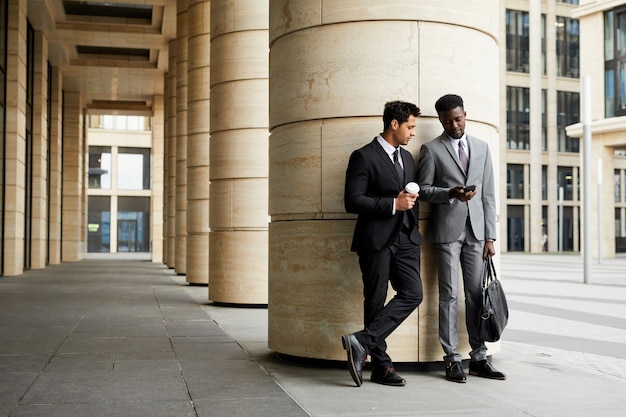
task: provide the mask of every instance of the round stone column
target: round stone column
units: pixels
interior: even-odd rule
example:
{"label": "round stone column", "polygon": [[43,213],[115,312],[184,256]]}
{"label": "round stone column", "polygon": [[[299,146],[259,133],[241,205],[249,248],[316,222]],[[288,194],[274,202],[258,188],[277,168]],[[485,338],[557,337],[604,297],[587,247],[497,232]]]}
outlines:
{"label": "round stone column", "polygon": [[176,256],[176,40],[169,41],[168,71],[166,75],[167,90],[167,101],[166,105],[167,117],[166,147],[167,151],[167,250],[166,263],[169,268],[175,268]]}
{"label": "round stone column", "polygon": [[187,50],[187,0],[177,0],[176,84],[176,246],[175,250],[176,254],[175,269],[176,273],[180,275],[186,274],[187,228],[187,111],[187,61],[188,57]]}
{"label": "round stone column", "polygon": [[209,202],[210,182],[209,175],[210,115],[210,0],[189,0],[188,15],[188,80],[187,139],[187,251],[186,279],[188,283],[208,284],[209,268]]}
{"label": "round stone column", "polygon": [[[339,336],[362,329],[363,324],[361,275],[356,254],[349,251],[356,216],[344,213],[343,194],[347,162],[352,151],[368,143],[383,129],[382,113],[385,102],[397,99],[415,102],[422,110],[414,138],[407,148],[417,160],[421,144],[442,133],[433,104],[441,96],[452,91],[464,97],[468,113],[467,131],[491,143],[493,158],[499,155],[497,129],[499,110],[498,9],[488,0],[461,3],[448,0],[435,2],[399,0],[381,2],[348,0],[339,2],[270,0],[270,141],[269,208],[271,217],[269,247],[269,347],[280,353],[302,357],[335,360],[346,360]],[[438,340],[438,294],[434,253],[428,241],[422,246],[421,267],[425,298],[421,306],[388,338],[389,352],[396,362],[421,362],[442,361],[443,353]],[[464,302],[461,292],[459,299],[460,352],[468,359],[470,349],[464,325]],[[421,203],[420,230],[427,237],[429,209]]]}
{"label": "round stone column", "polygon": [[244,304],[267,304],[268,224],[267,192],[268,158],[268,11],[267,1],[249,0],[211,0],[211,122],[210,169],[211,186],[210,197],[210,260],[209,299],[214,302]]}

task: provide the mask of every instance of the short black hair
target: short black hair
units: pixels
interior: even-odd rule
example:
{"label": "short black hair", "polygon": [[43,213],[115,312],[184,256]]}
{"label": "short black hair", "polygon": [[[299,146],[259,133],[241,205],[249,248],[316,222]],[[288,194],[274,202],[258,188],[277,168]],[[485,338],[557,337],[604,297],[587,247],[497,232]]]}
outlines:
{"label": "short black hair", "polygon": [[459,107],[462,109],[464,109],[463,99],[459,95],[453,94],[446,94],[438,99],[435,104],[435,108],[439,116],[442,112],[449,111]]}
{"label": "short black hair", "polygon": [[383,115],[384,131],[390,126],[392,120],[397,120],[399,124],[405,123],[411,115],[417,117],[421,114],[420,110],[415,104],[407,102],[397,100],[395,101],[391,101],[386,103],[384,109]]}

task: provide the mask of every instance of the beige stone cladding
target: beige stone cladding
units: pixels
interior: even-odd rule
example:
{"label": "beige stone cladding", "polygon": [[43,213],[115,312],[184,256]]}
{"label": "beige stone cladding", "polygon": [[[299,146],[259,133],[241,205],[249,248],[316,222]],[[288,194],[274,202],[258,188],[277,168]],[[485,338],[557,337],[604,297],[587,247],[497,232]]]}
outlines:
{"label": "beige stone cladding", "polygon": [[[346,214],[343,205],[345,171],[350,153],[373,139],[382,129],[382,109],[386,101],[397,99],[415,102],[422,110],[414,138],[407,147],[416,159],[421,145],[442,132],[433,105],[441,95],[453,92],[464,97],[468,114],[467,130],[490,143],[495,167],[498,163],[499,70],[498,11],[490,1],[453,2],[391,1],[292,2],[270,0],[270,173],[269,192],[270,228],[269,313],[269,344],[272,349],[289,355],[345,361],[340,335],[362,329],[362,286],[357,256],[349,251],[355,216]],[[425,362],[442,360],[443,352],[438,342],[438,296],[432,248],[427,241],[422,248],[422,273],[426,300],[388,340],[390,353],[396,362]],[[464,312],[459,312],[460,350],[466,359],[470,350],[464,324]],[[424,204],[419,228],[426,234],[428,209]],[[499,345],[493,345],[491,354],[499,349]]]}
{"label": "beige stone cladding", "polygon": [[251,0],[219,1],[213,0],[211,4],[211,120],[210,173],[211,184],[210,201],[210,264],[209,299],[214,302],[248,304],[267,304],[268,226],[268,14],[267,3]]}
{"label": "beige stone cladding", "polygon": [[198,284],[208,284],[209,276],[209,208],[210,186],[210,62],[210,2],[205,0],[190,0],[188,15],[188,88],[187,99],[188,103],[187,116],[187,248],[186,275],[187,282]]}
{"label": "beige stone cladding", "polygon": [[176,223],[175,270],[178,275],[186,275],[187,247],[187,130],[187,125],[188,61],[188,0],[177,0],[177,31],[176,54],[176,208],[175,219]]}

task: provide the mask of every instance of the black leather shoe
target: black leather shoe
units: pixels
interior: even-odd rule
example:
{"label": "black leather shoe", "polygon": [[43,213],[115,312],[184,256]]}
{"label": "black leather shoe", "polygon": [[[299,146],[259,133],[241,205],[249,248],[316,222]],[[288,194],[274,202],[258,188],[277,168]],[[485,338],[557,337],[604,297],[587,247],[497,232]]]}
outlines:
{"label": "black leather shoe", "polygon": [[469,371],[470,375],[478,376],[491,379],[502,380],[506,379],[506,375],[501,372],[496,370],[490,362],[485,360],[475,362],[471,361],[469,367]]}
{"label": "black leather shoe", "polygon": [[372,368],[371,381],[380,384],[394,386],[402,386],[406,385],[406,380],[397,374],[394,368],[390,367],[380,368]]}
{"label": "black leather shoe", "polygon": [[361,386],[363,382],[362,377],[362,371],[364,362],[367,356],[367,353],[354,335],[355,334],[342,335],[342,343],[344,348],[347,352],[347,358],[350,374],[357,386]]}
{"label": "black leather shoe", "polygon": [[447,362],[446,365],[446,379],[450,381],[461,383],[466,383],[466,376],[462,366],[461,362]]}

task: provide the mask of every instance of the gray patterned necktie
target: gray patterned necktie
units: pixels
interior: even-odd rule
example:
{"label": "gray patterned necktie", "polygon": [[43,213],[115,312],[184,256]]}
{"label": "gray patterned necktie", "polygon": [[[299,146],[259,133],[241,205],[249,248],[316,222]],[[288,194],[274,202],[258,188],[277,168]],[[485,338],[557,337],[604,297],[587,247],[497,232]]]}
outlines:
{"label": "gray patterned necktie", "polygon": [[459,158],[460,163],[462,168],[465,173],[467,173],[468,165],[468,158],[466,153],[465,153],[463,144],[462,140],[459,140],[458,146]]}

